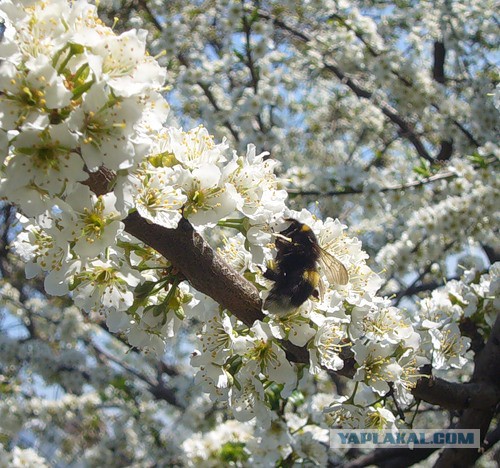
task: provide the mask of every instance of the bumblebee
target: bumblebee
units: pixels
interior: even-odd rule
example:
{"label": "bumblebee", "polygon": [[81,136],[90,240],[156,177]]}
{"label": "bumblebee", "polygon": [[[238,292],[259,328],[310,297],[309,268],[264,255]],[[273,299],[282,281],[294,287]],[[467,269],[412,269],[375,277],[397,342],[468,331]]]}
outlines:
{"label": "bumblebee", "polygon": [[265,278],[275,282],[264,304],[264,309],[275,314],[285,314],[299,307],[310,297],[318,299],[322,288],[319,267],[324,272],[329,283],[343,285],[347,284],[349,277],[347,270],[343,264],[320,246],[313,231],[308,225],[304,224],[293,218],[288,218],[289,226],[281,232],[274,234],[276,238],[275,244],[277,252],[274,260],[263,274]]}

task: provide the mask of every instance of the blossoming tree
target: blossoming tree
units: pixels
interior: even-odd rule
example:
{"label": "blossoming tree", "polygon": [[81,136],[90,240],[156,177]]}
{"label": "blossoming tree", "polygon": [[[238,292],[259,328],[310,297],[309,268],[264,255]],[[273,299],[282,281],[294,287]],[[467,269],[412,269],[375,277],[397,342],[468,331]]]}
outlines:
{"label": "blossoming tree", "polygon": [[[0,46],[0,128],[2,217],[0,343],[0,461],[9,466],[49,466],[54,462],[92,466],[255,466],[411,464],[431,456],[438,467],[473,462],[497,443],[496,410],[500,394],[498,363],[500,356],[498,220],[498,149],[494,142],[498,121],[493,50],[497,25],[490,2],[402,2],[396,5],[367,1],[212,2],[102,2],[98,8],[84,0],[27,1],[6,0],[0,4],[3,30]],[[350,277],[346,285],[327,283],[324,293],[286,314],[272,314],[261,306],[273,283],[262,275],[275,253],[275,235],[290,216],[312,227],[321,246],[345,265]],[[484,450],[390,450],[361,453],[328,449],[329,427],[389,429],[408,428],[480,428]]]}

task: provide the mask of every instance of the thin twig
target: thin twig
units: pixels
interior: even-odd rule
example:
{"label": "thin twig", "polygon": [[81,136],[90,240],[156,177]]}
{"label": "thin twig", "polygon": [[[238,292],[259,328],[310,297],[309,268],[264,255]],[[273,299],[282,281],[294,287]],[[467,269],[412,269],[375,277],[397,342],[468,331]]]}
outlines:
{"label": "thin twig", "polygon": [[[436,181],[456,178],[458,176],[452,172],[444,172],[422,179],[409,182],[402,184],[393,185],[380,188],[379,192],[382,193],[402,190],[419,187]],[[346,189],[327,191],[311,190],[289,189],[287,190],[289,194],[306,196],[326,197],[359,194],[363,193],[363,189],[351,188],[344,188]]]}

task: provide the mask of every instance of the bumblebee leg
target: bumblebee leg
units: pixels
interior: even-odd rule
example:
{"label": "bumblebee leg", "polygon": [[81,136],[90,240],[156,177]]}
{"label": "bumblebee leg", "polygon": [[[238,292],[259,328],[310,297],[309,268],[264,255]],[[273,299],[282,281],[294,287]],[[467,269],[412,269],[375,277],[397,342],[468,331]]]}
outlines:
{"label": "bumblebee leg", "polygon": [[280,277],[280,275],[276,268],[276,263],[272,260],[267,263],[267,268],[265,272],[263,272],[263,276],[268,279],[272,281],[277,281]]}

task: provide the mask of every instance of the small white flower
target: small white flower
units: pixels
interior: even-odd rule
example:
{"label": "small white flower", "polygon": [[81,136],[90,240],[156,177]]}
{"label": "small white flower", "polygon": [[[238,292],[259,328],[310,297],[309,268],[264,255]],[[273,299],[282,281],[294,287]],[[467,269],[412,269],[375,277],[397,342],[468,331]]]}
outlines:
{"label": "small white flower", "polygon": [[229,145],[224,141],[219,144],[215,143],[213,138],[203,126],[199,126],[186,132],[175,128],[169,128],[159,153],[168,152],[172,153],[177,163],[181,164],[185,169],[194,170],[203,165],[218,165],[226,161],[226,157],[224,154]]}
{"label": "small white flower", "polygon": [[146,54],[146,40],[147,30],[131,30],[123,33],[119,36],[110,35],[93,46],[92,53],[88,53],[89,64],[98,81],[104,81],[110,85],[117,96],[128,97],[141,94],[153,89],[157,89],[163,85],[166,77],[166,70],[158,65],[154,59]]}
{"label": "small white flower", "polygon": [[182,170],[182,176],[180,183],[184,191],[187,196],[187,200],[183,212],[184,216],[188,219],[195,225],[204,225],[213,226],[218,221],[233,212],[236,205],[236,192],[233,186],[225,181],[222,176],[220,169],[216,166],[212,164],[202,164],[191,172],[186,170]]}
{"label": "small white flower", "polygon": [[124,311],[128,309],[133,303],[133,288],[138,285],[141,280],[141,277],[138,271],[132,269],[116,255],[110,255],[109,259],[105,261],[96,259],[85,264],[81,270],[74,277],[74,300],[77,305],[87,312],[95,311],[102,312],[109,308],[113,308],[117,310]]}
{"label": "small white flower", "polygon": [[233,386],[231,390],[230,400],[231,408],[236,419],[242,422],[249,421],[259,416],[259,421],[265,426],[269,426],[273,417],[268,407],[265,403],[264,387],[260,381],[254,378],[246,377],[238,379],[238,387]]}
{"label": "small white flower", "polygon": [[353,380],[361,381],[370,386],[374,391],[383,396],[390,390],[389,382],[393,382],[399,379],[403,371],[401,367],[393,356],[394,348],[389,345],[384,346],[378,343],[370,342],[367,345],[359,341],[352,347],[356,361],[359,365]]}
{"label": "small white flower", "polygon": [[439,329],[436,328],[429,330],[433,347],[432,352],[432,364],[437,369],[445,369],[450,367],[461,368],[466,364],[467,360],[465,356],[470,344],[470,338],[461,336],[459,328],[456,323],[451,323]]}
{"label": "small white flower", "polygon": [[318,330],[314,339],[314,347],[310,349],[311,371],[315,373],[319,372],[322,366],[335,371],[343,368],[344,362],[340,356],[343,346],[349,342],[345,324],[334,318],[326,318],[321,326]]}
{"label": "small white flower", "polygon": [[302,429],[294,438],[293,449],[301,458],[303,463],[304,461],[311,462],[317,466],[328,466],[328,454],[327,445],[329,438],[327,429],[322,429],[313,425],[308,425]]}
{"label": "small white flower", "polygon": [[98,197],[92,193],[88,187],[80,184],[66,199],[66,205],[60,204],[64,209],[61,222],[61,234],[70,242],[75,242],[73,250],[80,258],[95,257],[104,252],[106,248],[116,244],[116,237],[123,229],[123,225],[120,220],[121,215],[115,210],[116,196],[111,192]]}
{"label": "small white flower", "polygon": [[233,329],[233,324],[234,320],[225,314],[221,315],[215,312],[212,316],[206,319],[201,331],[198,335],[198,339],[200,343],[199,354],[192,358],[192,364],[198,367],[209,362],[219,365],[223,365],[228,357],[233,354],[233,344],[236,337],[236,333]]}
{"label": "small white flower", "polygon": [[83,169],[83,162],[74,150],[77,142],[76,138],[69,130],[66,124],[51,125],[43,131],[33,130],[28,130],[19,134],[12,143],[14,148],[13,157],[9,159],[8,165],[5,171],[6,182],[1,186],[8,196],[8,191],[30,186],[38,190],[40,199],[46,194],[53,197],[62,195],[71,191],[78,181],[84,181],[88,176]]}
{"label": "small white flower", "polygon": [[303,315],[300,310],[299,310],[291,314],[286,315],[276,314],[270,314],[269,326],[274,337],[280,339],[287,340],[297,346],[305,346],[312,337],[315,336],[316,332],[310,325],[309,317]]}
{"label": "small white flower", "polygon": [[345,403],[346,397],[338,397],[334,403],[330,407],[325,407],[323,411],[326,415],[331,427],[350,428],[356,429],[357,428],[363,428],[363,423],[364,415],[366,410],[363,408],[349,403]]}
{"label": "small white flower", "polygon": [[49,122],[48,115],[52,110],[64,108],[69,105],[72,95],[70,91],[65,87],[63,77],[58,75],[55,69],[51,66],[49,57],[41,55],[36,58],[30,57],[25,63],[26,68],[20,70],[10,62],[3,62],[0,66],[0,89],[2,93],[0,97],[0,104],[3,110],[0,114],[0,122],[4,130],[9,130],[29,125],[39,130],[43,129]]}
{"label": "small white flower", "polygon": [[182,216],[181,209],[187,200],[187,196],[181,192],[180,188],[174,187],[179,174],[170,168],[150,169],[141,175],[135,187],[137,191],[135,199],[135,205],[138,212],[143,218],[148,220],[155,224],[171,229],[176,228]]}
{"label": "small white flower", "polygon": [[238,195],[236,208],[244,215],[252,220],[267,220],[283,212],[285,205],[286,191],[277,189],[277,180],[274,174],[274,170],[277,162],[270,159],[264,159],[269,153],[256,154],[256,149],[254,145],[248,145],[246,155],[242,157],[236,157],[226,165],[224,172],[228,180],[235,188]]}
{"label": "small white flower", "polygon": [[130,345],[136,347],[140,349],[151,350],[158,356],[164,355],[165,348],[165,344],[164,340],[160,337],[152,333],[149,333],[143,329],[138,323],[131,322],[130,329],[127,335],[128,341]]}
{"label": "small white flower", "polygon": [[280,348],[272,337],[272,333],[268,324],[258,321],[250,328],[251,334],[247,337],[239,337],[235,342],[235,349],[237,353],[243,356],[244,365],[239,373],[257,375],[261,372],[270,380],[280,384],[285,384],[281,394],[284,397],[288,396],[295,388],[297,380],[296,371],[294,367],[288,360],[282,348]]}
{"label": "small white flower", "polygon": [[369,407],[364,414],[364,421],[363,428],[370,429],[386,430],[397,431],[396,422],[396,418],[392,412],[386,408],[381,407],[377,406],[378,407]]}
{"label": "small white flower", "polygon": [[404,343],[414,340],[418,340],[418,336],[414,330],[409,318],[404,318],[401,312],[396,307],[387,307],[381,306],[377,307],[372,305],[371,307],[366,306],[362,307],[354,307],[352,313],[352,320],[349,328],[349,332],[353,340],[364,338],[374,341],[393,344]]}

